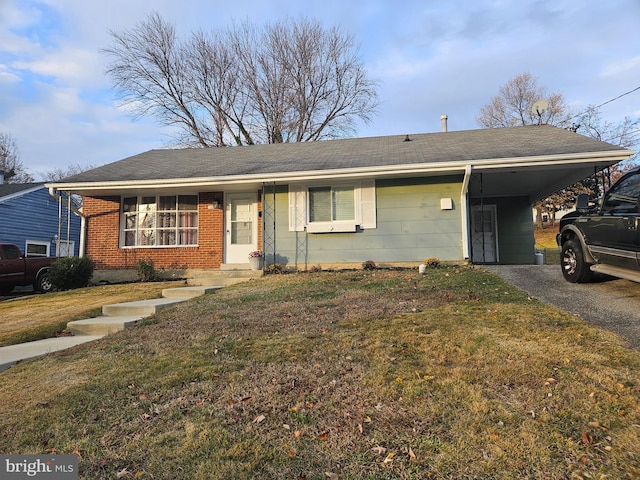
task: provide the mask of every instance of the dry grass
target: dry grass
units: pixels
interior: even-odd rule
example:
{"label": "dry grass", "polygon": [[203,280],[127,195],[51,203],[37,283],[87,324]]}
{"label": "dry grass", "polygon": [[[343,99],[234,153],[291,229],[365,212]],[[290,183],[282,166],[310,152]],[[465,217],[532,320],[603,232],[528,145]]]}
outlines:
{"label": "dry grass", "polygon": [[160,297],[162,290],[166,288],[182,286],[185,282],[159,282],[155,283],[135,283],[115,285],[107,285],[41,295],[17,298],[0,302],[0,346],[4,346],[53,336],[57,333],[65,329],[68,321],[99,316],[103,305],[128,301],[156,298]]}
{"label": "dry grass", "polygon": [[558,248],[556,240],[556,236],[558,233],[558,225],[552,226],[548,225],[542,228],[535,228],[534,232],[535,240],[535,247],[539,249],[553,249]]}
{"label": "dry grass", "polygon": [[365,479],[490,478],[499,479],[638,478],[640,472],[639,430],[640,354],[622,347],[616,336],[536,301],[481,270],[466,267],[433,269],[423,276],[407,271],[344,272],[270,276],[166,309],[138,326],[90,344],[24,363],[1,374],[0,453],[79,453],[81,478],[228,479],[329,479]]}

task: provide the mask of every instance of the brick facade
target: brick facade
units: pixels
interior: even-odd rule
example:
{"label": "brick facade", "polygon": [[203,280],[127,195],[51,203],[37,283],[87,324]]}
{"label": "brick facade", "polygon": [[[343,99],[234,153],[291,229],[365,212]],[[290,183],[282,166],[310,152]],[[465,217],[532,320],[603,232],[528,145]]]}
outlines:
{"label": "brick facade", "polygon": [[156,269],[174,270],[201,269],[218,269],[223,262],[224,254],[224,209],[210,209],[214,202],[223,206],[223,192],[200,192],[198,210],[198,246],[190,247],[120,248],[120,196],[96,197],[84,197],[83,212],[86,217],[87,227],[86,255],[93,259],[98,270],[135,269],[139,260],[153,260]]}

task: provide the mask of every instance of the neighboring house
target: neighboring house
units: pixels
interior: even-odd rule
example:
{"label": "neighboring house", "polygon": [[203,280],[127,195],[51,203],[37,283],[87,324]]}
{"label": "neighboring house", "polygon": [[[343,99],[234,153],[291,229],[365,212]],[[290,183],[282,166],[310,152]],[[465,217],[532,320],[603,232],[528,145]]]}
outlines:
{"label": "neighboring house", "polygon": [[9,184],[0,183],[0,242],[7,242],[16,244],[28,256],[68,256],[79,255],[81,217],[77,213],[69,212],[65,204],[52,197],[43,183]]}
{"label": "neighboring house", "polygon": [[264,249],[266,265],[276,263],[299,269],[315,267],[357,266],[369,259],[380,265],[414,265],[431,256],[444,261],[470,261],[476,263],[534,264],[535,256],[531,210],[533,202],[604,167],[629,158],[634,152],[548,125],[504,128],[312,142],[200,149],[153,150],[79,174],[49,186],[55,189],[81,194],[87,225],[86,253],[96,261],[96,273],[134,272],[138,260],[153,260],[156,268],[179,272],[217,269],[248,265],[248,253]]}

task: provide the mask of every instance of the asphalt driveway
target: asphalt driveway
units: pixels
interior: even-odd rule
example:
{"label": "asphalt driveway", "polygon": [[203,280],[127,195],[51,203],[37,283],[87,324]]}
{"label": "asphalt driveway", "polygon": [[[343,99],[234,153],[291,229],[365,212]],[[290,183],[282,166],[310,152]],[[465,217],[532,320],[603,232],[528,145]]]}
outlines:
{"label": "asphalt driveway", "polygon": [[559,265],[494,265],[485,267],[490,271],[499,275],[506,280],[539,300],[559,307],[572,314],[576,315],[593,324],[615,332],[625,339],[631,347],[640,350],[640,284],[625,280],[608,277],[597,277],[593,283],[583,284],[573,284],[565,281]]}

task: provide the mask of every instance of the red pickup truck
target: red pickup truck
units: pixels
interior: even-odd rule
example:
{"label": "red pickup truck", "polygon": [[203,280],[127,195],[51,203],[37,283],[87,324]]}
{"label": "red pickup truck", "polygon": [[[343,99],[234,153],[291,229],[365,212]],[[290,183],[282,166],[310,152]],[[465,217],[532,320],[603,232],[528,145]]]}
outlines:
{"label": "red pickup truck", "polygon": [[34,290],[44,293],[49,292],[54,288],[49,279],[48,271],[52,262],[56,260],[56,257],[25,257],[20,250],[18,246],[8,243],[0,243],[0,292],[5,294],[10,292],[17,286],[33,285]]}

